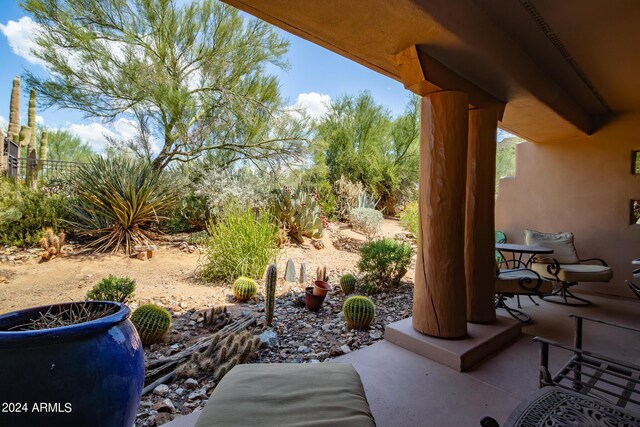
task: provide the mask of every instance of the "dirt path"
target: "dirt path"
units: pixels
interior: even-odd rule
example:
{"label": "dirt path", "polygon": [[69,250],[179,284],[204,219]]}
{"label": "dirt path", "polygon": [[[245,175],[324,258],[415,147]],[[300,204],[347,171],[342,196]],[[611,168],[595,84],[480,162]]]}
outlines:
{"label": "dirt path", "polygon": [[[230,287],[206,285],[199,282],[194,275],[200,256],[197,251],[190,254],[170,245],[159,247],[151,260],[138,260],[121,255],[89,255],[71,254],[42,264],[32,258],[19,265],[0,264],[0,313],[36,306],[84,299],[85,294],[97,282],[110,274],[132,277],[137,282],[135,301],[154,301],[169,306],[181,304],[183,309],[225,302]],[[297,267],[305,261],[309,278],[315,277],[316,268],[326,266],[330,272],[357,271],[356,265],[359,258],[358,253],[335,249],[328,232],[323,239],[325,247],[319,250],[309,245],[304,247],[297,245],[286,247],[281,253],[278,264],[279,275],[283,274],[287,259],[293,259]],[[382,235],[390,237],[403,232],[397,221],[385,220]],[[334,224],[334,231],[355,241],[364,241],[364,236]],[[411,281],[413,272],[411,268],[407,278]]]}

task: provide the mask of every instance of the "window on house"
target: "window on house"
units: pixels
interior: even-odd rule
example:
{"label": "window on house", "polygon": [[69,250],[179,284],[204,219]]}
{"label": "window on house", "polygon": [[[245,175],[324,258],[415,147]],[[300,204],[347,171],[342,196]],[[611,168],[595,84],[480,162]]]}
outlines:
{"label": "window on house", "polygon": [[640,175],[640,151],[633,151],[632,154],[632,174],[636,175]]}
{"label": "window on house", "polygon": [[640,225],[640,200],[631,200],[631,222],[632,226],[633,224]]}

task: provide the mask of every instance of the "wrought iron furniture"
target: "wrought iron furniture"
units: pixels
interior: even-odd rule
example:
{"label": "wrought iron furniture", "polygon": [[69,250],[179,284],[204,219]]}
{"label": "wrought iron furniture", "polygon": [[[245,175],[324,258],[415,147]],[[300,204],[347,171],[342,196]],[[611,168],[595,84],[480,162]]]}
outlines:
{"label": "wrought iron furniture", "polygon": [[[613,276],[612,270],[604,260],[598,258],[580,259],[574,245],[574,234],[569,232],[553,233],[545,233],[532,230],[525,230],[525,243],[532,245],[543,245],[554,250],[553,257],[546,255],[537,255],[532,258],[531,268],[542,276],[557,283],[558,287],[551,295],[545,296],[544,300],[550,302],[572,306],[588,306],[593,304],[589,301],[575,295],[570,291],[571,287],[576,285],[580,282],[609,282]],[[599,264],[588,264],[595,261]]]}
{"label": "wrought iron furniture", "polygon": [[[594,322],[609,327],[640,333],[639,329],[580,316],[572,315],[575,320],[574,347],[566,346],[544,338],[537,337],[533,340],[540,342],[540,366],[539,383],[540,389],[516,408],[505,422],[504,427],[589,426],[607,426],[632,427],[640,425],[640,366],[583,349],[583,327],[584,321]],[[573,354],[558,373],[552,376],[549,371],[549,347],[555,347],[569,351]],[[482,427],[499,427],[497,421],[490,417],[484,417],[480,423]]]}
{"label": "wrought iron furniture", "polygon": [[[570,347],[541,337],[535,337],[534,341],[540,342],[540,366],[539,387],[552,386],[572,390],[604,400],[613,405],[640,413],[640,366],[626,361],[621,361],[583,348],[583,327],[584,321],[594,322],[612,328],[640,333],[640,329],[577,315],[571,315],[575,320],[574,346]],[[549,346],[567,350],[573,353],[571,357],[560,370],[559,372],[552,376],[549,371]]]}
{"label": "wrought iron furniture", "polygon": [[[507,237],[505,233],[501,231],[497,230],[499,231],[495,231],[495,243],[498,244],[503,244],[507,243]],[[502,264],[505,260],[501,253],[496,249],[495,254],[496,261],[500,267]]]}
{"label": "wrought iron furniture", "polygon": [[552,286],[551,282],[543,278],[537,273],[531,269],[523,268],[507,270],[499,270],[496,263],[496,279],[495,283],[496,289],[496,309],[503,309],[511,316],[522,323],[530,323],[532,318],[521,310],[510,307],[506,304],[506,299],[511,297],[523,295],[530,296],[539,296],[552,291]]}
{"label": "wrought iron furniture", "polygon": [[[634,294],[640,299],[640,286],[639,286],[635,283],[628,280],[624,281],[629,287]],[[633,271],[633,275],[634,279],[640,279],[640,268],[638,268]],[[640,265],[640,259],[636,259],[632,261],[632,265],[636,266]]]}
{"label": "wrought iron furniture", "polygon": [[[506,421],[503,427],[564,427],[603,426],[636,427],[640,424],[640,415],[622,409],[599,399],[594,398],[569,390],[556,387],[545,387],[535,393],[523,402],[514,410]],[[486,417],[481,420],[481,427],[500,427],[495,419]]]}
{"label": "wrought iron furniture", "polygon": [[[533,256],[537,255],[553,253],[553,250],[549,248],[538,246],[532,246],[516,244],[508,244],[504,243],[496,243],[496,252],[499,254],[503,261],[498,265],[506,267],[506,269],[530,269]],[[520,295],[516,295],[518,309],[522,308],[520,301]],[[532,298],[531,294],[527,295],[534,305],[540,305]],[[505,256],[508,252],[509,256]],[[541,296],[539,294],[534,295]]]}

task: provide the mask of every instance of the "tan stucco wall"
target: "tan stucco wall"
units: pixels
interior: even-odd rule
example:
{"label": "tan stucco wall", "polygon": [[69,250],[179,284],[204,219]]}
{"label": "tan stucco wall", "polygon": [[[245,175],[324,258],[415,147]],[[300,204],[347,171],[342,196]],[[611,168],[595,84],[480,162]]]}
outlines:
{"label": "tan stucco wall", "polygon": [[630,297],[631,293],[623,282],[631,277],[632,268],[630,261],[635,258],[640,258],[640,225],[630,225],[630,199],[640,200],[640,175],[631,175],[631,151],[640,149],[640,113],[621,115],[592,136],[567,141],[548,143],[536,143],[524,142],[518,145],[516,153],[516,176],[501,179],[496,204],[496,229],[506,231],[509,242],[522,243],[524,228],[531,228],[545,232],[571,231],[575,233],[575,242],[580,258],[598,257],[603,259],[614,269],[614,280],[607,284],[584,284],[577,288],[597,292]]}

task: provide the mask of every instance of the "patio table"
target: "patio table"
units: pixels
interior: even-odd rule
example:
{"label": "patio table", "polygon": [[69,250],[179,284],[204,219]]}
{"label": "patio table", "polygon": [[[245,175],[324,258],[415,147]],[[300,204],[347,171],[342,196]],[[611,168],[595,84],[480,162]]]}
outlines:
{"label": "patio table", "polygon": [[544,387],[517,407],[505,423],[503,427],[532,427],[555,426],[559,427],[580,426],[608,426],[631,427],[640,425],[640,416],[634,413],[613,405],[605,401],[557,387]]}
{"label": "patio table", "polygon": [[[511,269],[524,268],[529,268],[535,255],[551,254],[554,252],[551,248],[540,246],[534,246],[518,244],[511,244],[504,243],[495,245],[496,249],[502,256],[505,260],[504,263],[506,267]],[[509,258],[505,257],[503,253],[511,253],[513,257]]]}

